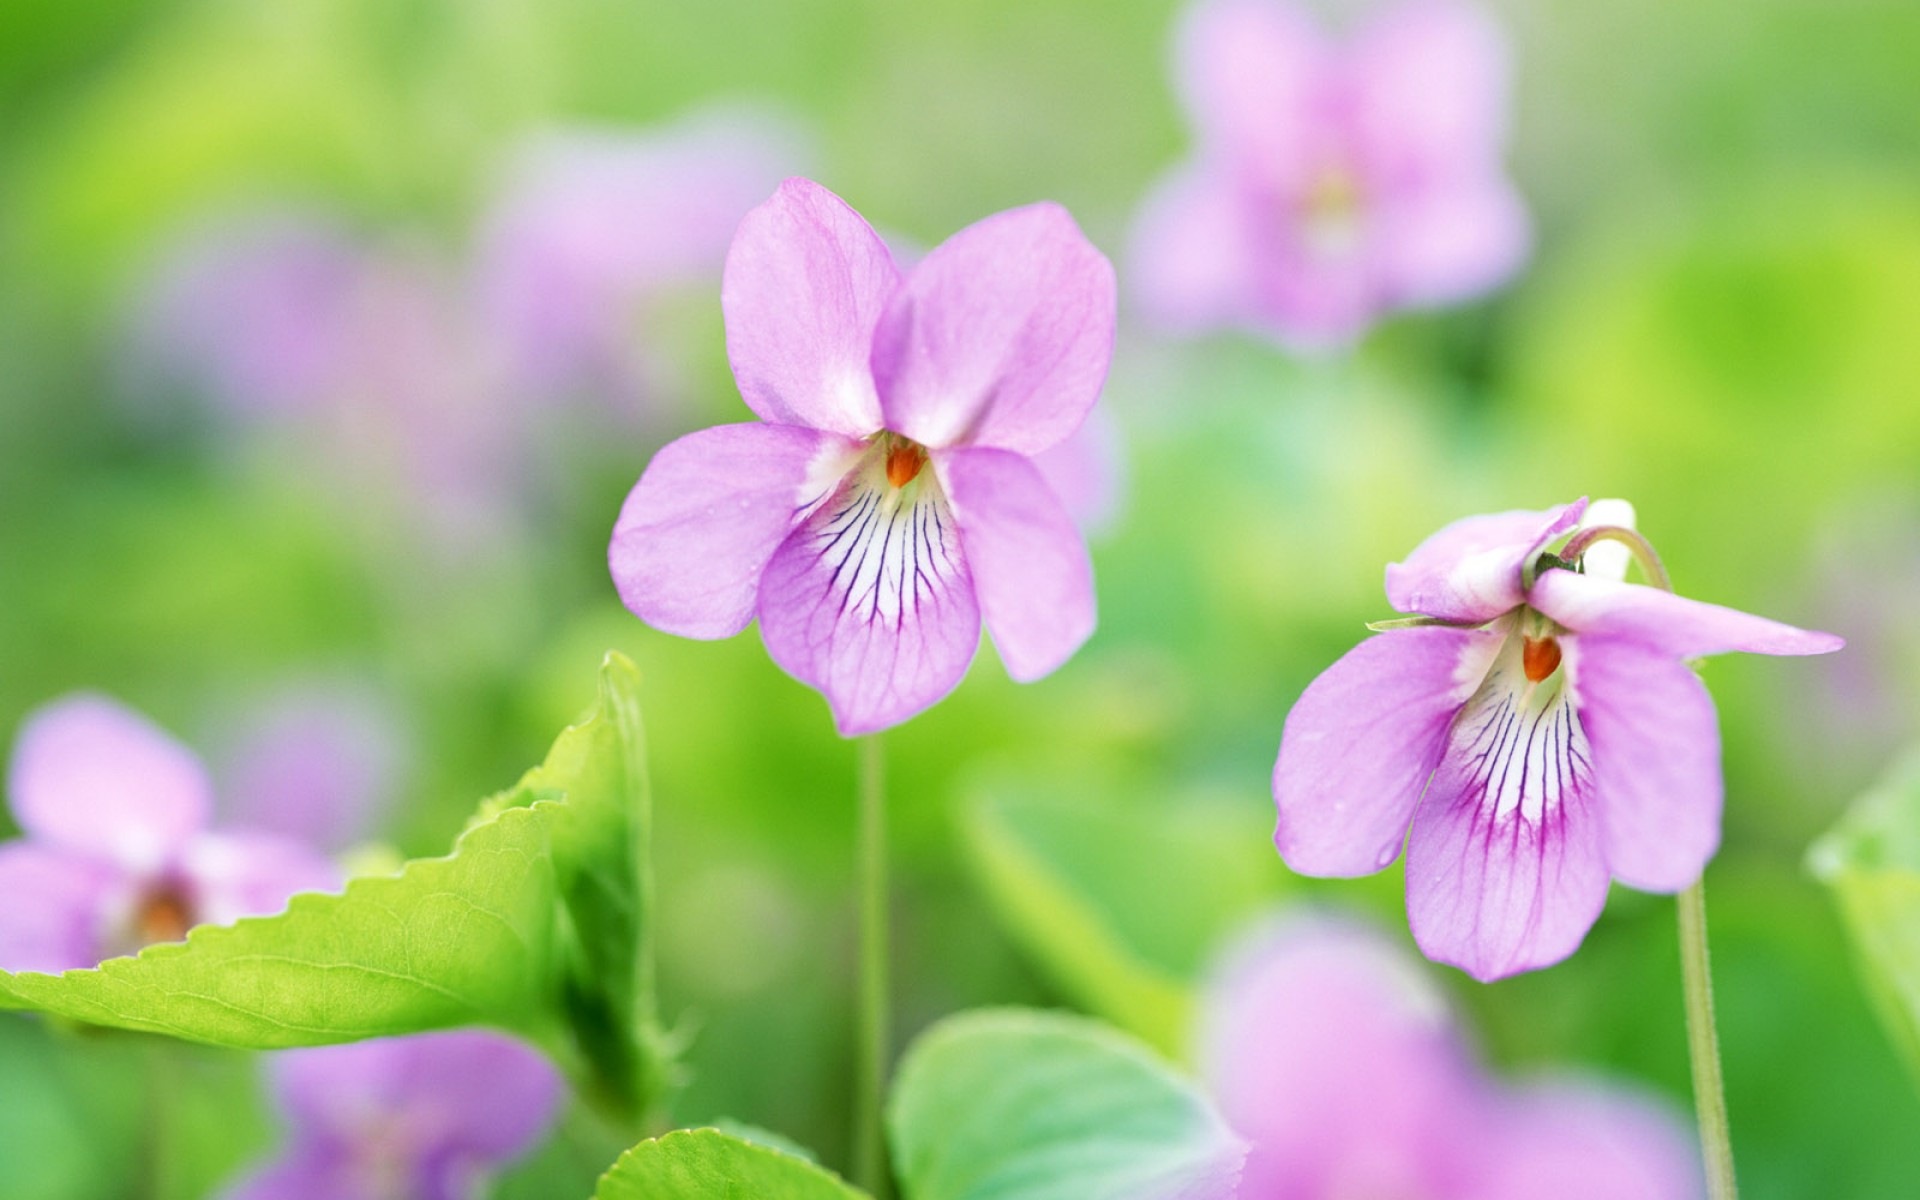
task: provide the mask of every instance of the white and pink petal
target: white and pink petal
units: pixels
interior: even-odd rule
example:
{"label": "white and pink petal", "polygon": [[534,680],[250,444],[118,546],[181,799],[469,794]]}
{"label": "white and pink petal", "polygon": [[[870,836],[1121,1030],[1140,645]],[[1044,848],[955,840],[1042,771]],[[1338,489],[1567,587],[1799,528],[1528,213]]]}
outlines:
{"label": "white and pink petal", "polygon": [[1518,606],[1527,598],[1522,588],[1522,570],[1550,541],[1574,528],[1588,503],[1583,499],[1563,507],[1541,511],[1520,510],[1468,517],[1451,523],[1423,541],[1404,561],[1386,567],[1386,590],[1389,602],[1397,611],[1468,622],[1485,622]]}
{"label": "white and pink petal", "polygon": [[1806,630],[1730,608],[1679,596],[1659,588],[1555,569],[1541,573],[1527,597],[1528,603],[1576,633],[1633,640],[1672,657],[1698,657],[1735,651],[1788,656],[1830,653],[1843,647],[1844,640],[1832,634]]}
{"label": "white and pink petal", "polygon": [[682,636],[711,639],[732,636],[752,621],[760,591],[760,577],[774,553],[810,509],[832,491],[861,448],[849,439],[800,427],[751,423],[711,428],[685,436],[659,450],[628,497],[617,520],[609,549],[609,569],[624,604],[649,625]]}

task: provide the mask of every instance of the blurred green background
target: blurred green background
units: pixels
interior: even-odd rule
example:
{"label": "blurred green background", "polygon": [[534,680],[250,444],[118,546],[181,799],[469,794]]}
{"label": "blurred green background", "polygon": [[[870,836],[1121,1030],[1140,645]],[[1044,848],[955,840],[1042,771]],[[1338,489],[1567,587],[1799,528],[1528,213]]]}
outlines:
{"label": "blurred green background", "polygon": [[[847,2],[536,0],[15,0],[0,9],[0,731],[68,688],[111,691],[205,749],[221,745],[224,721],[286,680],[318,675],[363,680],[404,717],[410,773],[380,834],[406,854],[440,854],[480,796],[510,783],[589,700],[600,653],[622,648],[646,675],[658,815],[663,988],[693,1039],[675,1123],[731,1118],[776,1130],[842,1164],[851,1040],[853,748],[835,737],[823,702],[771,666],[755,635],[697,644],[651,632],[618,606],[603,565],[611,519],[655,445],[682,430],[745,416],[725,367],[715,280],[684,293],[668,321],[687,396],[614,440],[546,421],[563,479],[524,522],[442,563],[416,507],[315,487],[298,453],[234,453],[193,421],[158,419],[126,374],[126,300],[153,256],[184,228],[263,197],[326,208],[351,226],[457,262],[516,139],[555,122],[644,130],[716,100],[781,110],[812,134],[812,172],[888,232],[928,245],[988,212],[1043,197],[1063,201],[1120,265],[1133,206],[1188,142],[1165,72],[1174,4],[1094,0]],[[1683,592],[1847,634],[1854,648],[1830,661],[1716,660],[1705,671],[1723,714],[1728,796],[1726,846],[1708,873],[1723,1047],[1737,1153],[1749,1197],[1900,1197],[1920,1178],[1920,1102],[1861,995],[1830,899],[1801,867],[1804,849],[1920,723],[1920,236],[1920,9],[1907,0],[1504,3],[1518,66],[1513,167],[1539,223],[1537,258],[1520,282],[1483,305],[1389,321],[1346,360],[1301,364],[1250,338],[1167,345],[1125,319],[1108,395],[1130,459],[1122,516],[1095,543],[1102,626],[1075,661],[1039,685],[1013,686],[986,652],[955,697],[885,738],[896,841],[900,1035],[972,1004],[1083,1002],[1083,994],[1016,944],[981,888],[978,806],[1019,792],[1249,830],[1257,854],[1235,906],[1315,900],[1368,907],[1403,938],[1398,876],[1329,885],[1289,879],[1264,846],[1271,762],[1289,702],[1385,610],[1380,569],[1448,519],[1603,494],[1630,497]],[[0,1018],[0,1167],[22,1199],[204,1194],[271,1139],[247,1059]],[[1435,967],[1504,1070],[1568,1064],[1634,1077],[1687,1103],[1685,1053],[1671,902],[1619,891],[1581,953],[1563,966],[1486,987]],[[1177,988],[1204,967],[1219,923],[1191,919],[1205,856],[1157,872],[1116,854],[1086,863]],[[577,1129],[507,1183],[508,1195],[577,1195],[608,1159]]]}

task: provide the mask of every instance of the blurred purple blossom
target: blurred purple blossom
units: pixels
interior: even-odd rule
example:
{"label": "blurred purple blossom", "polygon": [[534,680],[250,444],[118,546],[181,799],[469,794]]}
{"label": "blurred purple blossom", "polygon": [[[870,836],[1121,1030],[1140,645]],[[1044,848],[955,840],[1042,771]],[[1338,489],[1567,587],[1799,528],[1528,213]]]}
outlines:
{"label": "blurred purple blossom", "polygon": [[338,869],[300,843],[267,833],[212,830],[213,789],[198,757],[142,716],[104,697],[80,693],[54,702],[29,715],[17,737],[8,777],[12,813],[26,836],[0,847],[0,970],[50,972],[87,967],[154,942],[179,940],[191,926],[277,912],[295,892],[338,888]]}
{"label": "blurred purple blossom", "polygon": [[224,1200],[478,1200],[492,1175],[545,1139],[565,1096],[560,1077],[541,1055],[516,1040],[492,1032],[461,1030],[281,1052],[269,1059],[269,1086],[290,1130],[281,1156],[226,1192]]}
{"label": "blurred purple blossom", "polygon": [[532,137],[512,157],[478,238],[477,285],[484,322],[503,344],[518,387],[548,399],[555,392],[591,391],[655,402],[671,390],[660,377],[671,368],[671,348],[649,333],[650,305],[674,290],[716,286],[729,244],[742,217],[807,157],[802,135],[772,115],[725,109],[696,115],[647,132],[557,128]]}
{"label": "blurred purple blossom", "polygon": [[1262,930],[1232,952],[1204,1000],[1200,1047],[1201,1068],[1228,1123],[1251,1145],[1237,1195],[1247,1200],[1341,1200],[1358,1196],[1435,1200],[1687,1200],[1702,1195],[1702,1173],[1685,1128],[1662,1103],[1619,1085],[1562,1077],[1505,1086],[1485,1075],[1442,999],[1409,959],[1368,928],[1330,918],[1298,919]]}
{"label": "blurred purple blossom", "polygon": [[1346,654],[1308,687],[1288,715],[1272,783],[1279,814],[1275,843],[1289,867],[1306,875],[1346,877],[1376,873],[1406,850],[1407,907],[1414,935],[1427,956],[1488,980],[1556,963],[1576,950],[1605,904],[1610,878],[1645,891],[1676,893],[1697,881],[1719,843],[1723,786],[1717,718],[1711,696],[1685,660],[1732,651],[1778,655],[1822,654],[1841,648],[1842,640],[1626,581],[1626,548],[1598,541],[1571,570],[1541,554],[1582,528],[1632,528],[1631,505],[1583,500],[1546,512],[1515,511],[1466,518],[1442,528],[1385,572],[1389,603],[1422,623],[1377,634]]}
{"label": "blurred purple blossom", "polygon": [[654,457],[620,513],[609,550],[610,569],[625,604],[649,624],[684,637],[721,638],[740,632],[757,614],[770,655],[793,676],[825,693],[840,731],[847,736],[889,727],[932,705],[960,682],[977,649],[983,616],[1010,675],[1027,682],[1057,669],[1091,634],[1095,618],[1091,567],[1081,532],[1032,459],[1074,435],[1099,397],[1113,348],[1113,269],[1058,205],[1038,204],[993,215],[957,233],[903,275],[874,229],[834,194],[808,180],[791,179],[744,221],[728,255],[722,294],[730,360],[743,397],[761,422],[704,429],[668,445]]}
{"label": "blurred purple blossom", "polygon": [[280,689],[235,719],[219,773],[224,816],[240,825],[285,836],[307,845],[337,853],[375,834],[386,812],[402,772],[405,747],[390,706],[369,689],[343,681],[315,681]]}
{"label": "blurred purple blossom", "polygon": [[1342,45],[1330,40],[1303,9],[1276,0],[1200,0],[1188,12],[1179,31],[1175,74],[1198,141],[1194,156],[1159,183],[1143,206],[1133,238],[1132,285],[1147,316],[1182,332],[1236,325],[1266,332],[1300,349],[1343,345],[1391,310],[1449,304],[1483,293],[1508,279],[1524,261],[1530,243],[1529,217],[1502,166],[1509,105],[1507,48],[1498,28],[1482,12],[1448,0],[1412,0],[1382,9]]}

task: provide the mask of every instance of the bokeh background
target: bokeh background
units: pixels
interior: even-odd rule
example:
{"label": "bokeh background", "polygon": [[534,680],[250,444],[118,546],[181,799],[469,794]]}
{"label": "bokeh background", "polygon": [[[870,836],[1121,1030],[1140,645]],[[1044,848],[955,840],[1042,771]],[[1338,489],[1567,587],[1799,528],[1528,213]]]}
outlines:
{"label": "bokeh background", "polygon": [[[929,245],[985,213],[1044,197],[1062,201],[1120,265],[1137,202],[1189,142],[1167,75],[1173,3],[1111,0],[275,0],[14,0],[0,9],[0,731],[68,689],[101,688],[147,711],[204,752],[244,806],[247,744],[292,698],[324,696],[371,759],[351,840],[440,854],[483,795],[510,784],[590,698],[601,652],[623,649],[644,671],[659,826],[660,967],[669,1010],[691,1039],[675,1124],[733,1118],[785,1134],[844,1165],[852,984],[853,747],[835,737],[823,702],[771,666],[755,635],[697,644],[653,633],[618,606],[603,561],[614,512],[655,447],[684,430],[746,416],[725,367],[714,240],[787,170],[818,177],[904,245]],[[1626,495],[1685,593],[1844,633],[1853,645],[1829,661],[1717,660],[1705,669],[1724,718],[1727,843],[1707,875],[1734,1141],[1750,1197],[1901,1197],[1920,1179],[1920,1101],[1863,999],[1830,898],[1803,868],[1804,851],[1920,723],[1920,9],[1905,0],[1502,1],[1517,60],[1512,168],[1538,222],[1534,262],[1490,301],[1386,322],[1349,354],[1303,362],[1252,336],[1165,342],[1127,313],[1106,399],[1126,459],[1118,505],[1095,539],[1101,630],[1056,677],[1016,687],[986,652],[955,697],[885,738],[897,857],[897,994],[903,1036],[950,1010],[990,1003],[1087,1004],[1090,992],[1021,936],[989,859],[1002,805],[1027,797],[1092,814],[1033,835],[1054,845],[1175,989],[1204,971],[1230,912],[1311,901],[1370,909],[1401,938],[1399,877],[1326,884],[1290,879],[1265,847],[1271,763],[1288,704],[1385,609],[1380,568],[1457,515]],[[0,1173],[18,1198],[204,1196],[272,1141],[252,1060],[0,1017]],[[487,323],[489,269],[522,184],[566,144],[636,145],[644,176],[709,127],[752,143],[745,182],[633,191],[627,218],[578,217],[586,258],[630,254],[663,283],[613,297],[590,370],[543,373]],[[1576,958],[1490,987],[1434,966],[1502,1070],[1572,1065],[1630,1077],[1686,1103],[1686,1060],[1671,902],[1620,891]],[[263,314],[195,308],[194,271],[259,237],[306,247],[299,305],[266,321],[300,368],[243,381],[286,403],[239,403],[199,350]],[[580,1195],[612,1155],[573,1124],[502,1186],[505,1196]],[[1230,829],[1235,892],[1221,901],[1201,855],[1144,856],[1103,810],[1146,829]],[[355,320],[326,322],[339,261],[355,263]]]}

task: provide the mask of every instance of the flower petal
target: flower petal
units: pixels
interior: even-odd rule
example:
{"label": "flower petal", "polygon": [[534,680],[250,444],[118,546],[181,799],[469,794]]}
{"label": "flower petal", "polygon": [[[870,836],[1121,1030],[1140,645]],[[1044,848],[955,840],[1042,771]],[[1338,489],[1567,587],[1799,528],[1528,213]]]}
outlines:
{"label": "flower petal", "polygon": [[1407,901],[1414,937],[1429,958],[1454,965],[1484,981],[1551,964],[1572,953],[1603,909],[1608,885],[1593,773],[1593,753],[1560,672],[1537,684],[1527,683],[1517,635],[1504,646],[1485,684],[1462,711],[1410,831],[1406,872]]}
{"label": "flower petal", "polygon": [[1719,844],[1723,793],[1717,718],[1711,697],[1697,675],[1680,660],[1631,640],[1584,636],[1562,639],[1574,685],[1575,704],[1593,750],[1596,789],[1607,864],[1612,876],[1640,890],[1674,893],[1696,882]]}
{"label": "flower petal", "polygon": [[1533,1200],[1549,1196],[1559,1200],[1695,1200],[1702,1195],[1703,1174],[1696,1149],[1681,1120],[1657,1099],[1617,1087],[1567,1081],[1534,1084],[1510,1093],[1483,1158],[1489,1174],[1474,1194],[1486,1200]]}
{"label": "flower petal", "polygon": [[[1601,540],[1589,546],[1582,555],[1582,572],[1589,576],[1618,581],[1626,578],[1633,556],[1629,546],[1614,540]],[[1603,526],[1618,526],[1630,529],[1637,529],[1635,507],[1627,500],[1616,498],[1605,498],[1591,502],[1578,525],[1582,531]]]}
{"label": "flower petal", "polygon": [[374,1127],[403,1131],[410,1140],[403,1150],[417,1170],[452,1153],[472,1163],[498,1165],[522,1154],[543,1136],[556,1116],[565,1090],[556,1070],[539,1053],[513,1038],[481,1030],[456,1030],[281,1052],[271,1057],[269,1069],[274,1095],[295,1126],[297,1139],[350,1144]]}
{"label": "flower petal", "polygon": [[677,440],[658,451],[621,509],[609,549],[609,568],[623,603],[649,625],[681,636],[712,639],[738,634],[752,619],[763,569],[809,505],[830,486],[834,466],[858,449],[852,442],[797,426],[743,424],[708,428]]}
{"label": "flower petal", "polygon": [[104,696],[81,693],[52,702],[27,717],[17,738],[9,776],[12,810],[22,829],[35,838],[53,845],[105,857],[134,870],[155,868],[210,820],[212,787],[203,765],[193,752],[141,715]]}
{"label": "flower petal", "polygon": [[872,366],[888,428],[935,449],[966,443],[1036,454],[1062,441],[1080,426],[1104,385],[1115,337],[1116,286],[1111,263],[1086,239],[1064,207],[1045,202],[999,213],[965,228],[927,254],[890,301],[874,335]]}
{"label": "flower petal", "polygon": [[1415,184],[1433,176],[1496,172],[1507,132],[1510,55],[1502,31],[1486,13],[1470,5],[1439,0],[1418,0],[1385,8],[1360,34],[1352,49],[1350,68],[1356,93],[1358,130],[1372,173],[1383,176],[1389,186]]}
{"label": "flower petal", "polygon": [[1253,276],[1257,240],[1245,226],[1245,204],[1225,168],[1193,163],[1174,171],[1158,183],[1143,203],[1130,237],[1130,298],[1151,323],[1182,333],[1199,332],[1242,321],[1257,307],[1259,289]]}
{"label": "flower petal", "polygon": [[1828,653],[1842,648],[1844,640],[1829,633],[1810,631],[1729,608],[1679,596],[1654,587],[1599,578],[1564,570],[1543,571],[1528,597],[1528,603],[1580,634],[1631,639],[1672,657],[1697,657],[1734,651],[1774,655],[1803,655]]}
{"label": "flower petal", "polygon": [[[358,1195],[364,1172],[346,1147],[333,1142],[301,1140],[277,1158],[251,1172],[219,1193],[220,1200],[340,1200]],[[287,1054],[311,1053],[307,1051],[291,1051]]]}
{"label": "flower petal", "polygon": [[1532,241],[1531,221],[1520,195],[1505,179],[1491,178],[1424,190],[1416,195],[1386,198],[1377,212],[1375,258],[1385,292],[1395,303],[1418,307],[1443,306],[1480,295],[1510,280],[1526,260]]}
{"label": "flower petal", "polygon": [[26,841],[17,841],[0,845],[0,933],[0,970],[54,973],[95,966],[100,960],[103,911],[124,883],[122,875],[111,866],[94,859]]}
{"label": "flower petal", "polygon": [[178,866],[193,889],[196,923],[229,924],[245,916],[265,916],[284,910],[290,897],[299,892],[339,890],[343,883],[342,872],[330,861],[291,839],[264,833],[210,833],[194,838],[185,849]]}
{"label": "flower petal", "polygon": [[1442,1195],[1475,1153],[1479,1120],[1486,1111],[1484,1090],[1440,995],[1407,957],[1366,925],[1327,917],[1280,920],[1239,944],[1207,989],[1200,1036],[1201,1071],[1230,1125],[1253,1144],[1239,1194],[1249,1197]]}
{"label": "flower petal", "polygon": [[748,406],[765,420],[865,438],[882,427],[881,413],[868,363],[875,325],[900,279],[885,244],[862,217],[836,195],[810,180],[792,177],[742,221],[727,257],[721,289],[728,353],[737,384]]}
{"label": "flower petal", "polygon": [[1501,635],[1480,631],[1427,627],[1382,633],[1361,643],[1311,683],[1288,715],[1273,776],[1273,793],[1279,810],[1275,842],[1283,859],[1296,872],[1319,876],[1357,876],[1379,871],[1398,855],[1425,786],[1439,760],[1451,720],[1477,686]]}
{"label": "flower petal", "polygon": [[1008,674],[1021,683],[1037,680],[1061,666],[1092,634],[1096,621],[1092,566],[1084,540],[1070,515],[1030,459],[1008,451],[976,448],[941,452],[934,462],[950,498],[964,556],[972,574],[980,609]]}
{"label": "flower petal", "polygon": [[1207,0],[1191,8],[1178,34],[1176,71],[1181,91],[1207,149],[1248,170],[1296,174],[1306,169],[1319,136],[1318,101],[1336,71],[1336,58],[1322,36],[1297,7],[1268,0]]}
{"label": "flower petal", "polygon": [[343,680],[307,680],[267,695],[235,724],[230,749],[219,770],[223,817],[230,824],[281,834],[322,850],[337,851],[372,837],[391,807],[407,755],[404,725],[388,698],[374,689]]}
{"label": "flower petal", "polygon": [[904,489],[893,489],[877,459],[850,475],[831,499],[816,508],[776,550],[761,581],[758,605],[762,634],[771,655],[784,670],[826,694],[839,732],[849,737],[897,724],[933,704],[959,683],[979,645],[980,613],[953,515],[939,489],[936,471],[925,470]]}
{"label": "flower petal", "polygon": [[1539,511],[1513,511],[1470,517],[1451,523],[1422,542],[1404,561],[1386,567],[1386,592],[1390,603],[1397,611],[1471,622],[1488,621],[1522,603],[1521,570],[1546,543],[1575,526],[1586,506],[1584,498],[1562,508]]}

